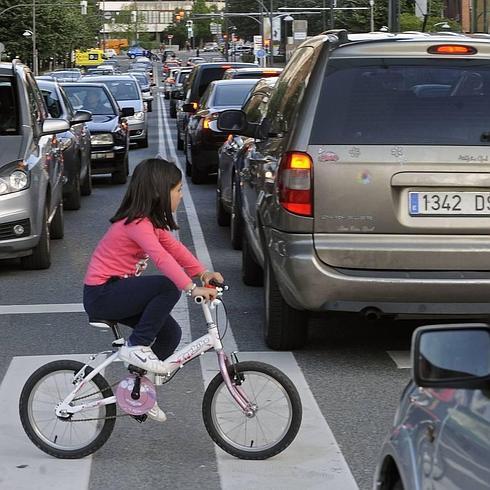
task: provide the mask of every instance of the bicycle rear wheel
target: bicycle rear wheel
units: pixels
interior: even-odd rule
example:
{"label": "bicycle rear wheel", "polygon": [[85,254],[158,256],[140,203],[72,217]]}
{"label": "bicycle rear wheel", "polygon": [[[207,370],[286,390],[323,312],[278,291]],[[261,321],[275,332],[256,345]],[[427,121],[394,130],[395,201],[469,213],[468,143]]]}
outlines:
{"label": "bicycle rear wheel", "polygon": [[288,447],[294,439],[301,425],[302,407],[299,395],[291,380],[277,368],[261,362],[247,361],[229,367],[229,371],[233,384],[238,385],[248,398],[248,401],[256,407],[253,417],[247,417],[230,394],[220,373],[214,377],[205,392],[202,409],[205,427],[215,443],[228,453],[240,459],[255,460],[263,460],[278,454]]}
{"label": "bicycle rear wheel", "polygon": [[[97,450],[107,441],[115,425],[116,404],[105,405],[81,411],[66,418],[58,417],[55,412],[57,406],[74,388],[74,375],[85,365],[81,362],[70,360],[61,360],[49,363],[41,367],[32,374],[25,384],[20,397],[19,406],[19,413],[24,430],[29,438],[39,449],[52,456],[63,459],[78,459],[91,454]],[[112,388],[101,375],[97,374],[93,379],[85,384],[77,394],[73,403],[85,403],[113,396]],[[85,373],[89,374],[93,368],[87,367]]]}

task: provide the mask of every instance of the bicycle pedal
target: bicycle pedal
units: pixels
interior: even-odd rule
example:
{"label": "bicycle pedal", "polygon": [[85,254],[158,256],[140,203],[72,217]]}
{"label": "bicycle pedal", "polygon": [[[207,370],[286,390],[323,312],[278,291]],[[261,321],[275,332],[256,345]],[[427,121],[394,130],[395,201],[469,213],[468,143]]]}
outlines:
{"label": "bicycle pedal", "polygon": [[128,367],[128,371],[132,374],[136,374],[142,376],[144,376],[147,372],[147,371],[139,367],[129,364]]}
{"label": "bicycle pedal", "polygon": [[143,414],[141,415],[131,415],[131,418],[135,419],[137,422],[142,423],[146,421],[148,417],[147,414]]}

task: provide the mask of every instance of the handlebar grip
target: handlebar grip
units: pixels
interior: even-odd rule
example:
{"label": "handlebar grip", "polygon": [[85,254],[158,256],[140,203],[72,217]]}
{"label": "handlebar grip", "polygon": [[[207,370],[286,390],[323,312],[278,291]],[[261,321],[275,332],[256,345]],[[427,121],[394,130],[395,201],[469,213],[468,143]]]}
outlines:
{"label": "handlebar grip", "polygon": [[225,288],[227,286],[223,283],[221,283],[214,279],[212,279],[209,281],[209,285],[215,287]]}

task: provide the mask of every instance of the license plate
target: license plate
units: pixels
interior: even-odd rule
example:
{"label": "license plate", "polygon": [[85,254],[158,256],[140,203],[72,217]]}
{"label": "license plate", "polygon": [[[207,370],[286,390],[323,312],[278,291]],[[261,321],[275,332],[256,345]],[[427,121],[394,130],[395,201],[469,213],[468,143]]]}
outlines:
{"label": "license plate", "polygon": [[93,153],[92,155],[92,159],[96,160],[99,159],[110,159],[114,158],[114,153],[112,152],[108,152],[110,153]]}
{"label": "license plate", "polygon": [[490,215],[490,192],[409,192],[409,203],[408,201],[409,213],[412,216],[473,216]]}

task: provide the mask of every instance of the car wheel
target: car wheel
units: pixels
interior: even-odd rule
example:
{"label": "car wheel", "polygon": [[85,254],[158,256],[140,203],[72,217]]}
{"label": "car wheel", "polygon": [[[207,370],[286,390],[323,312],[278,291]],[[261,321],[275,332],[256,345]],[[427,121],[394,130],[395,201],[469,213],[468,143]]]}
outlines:
{"label": "car wheel", "polygon": [[148,141],[148,136],[146,136],[145,139],[136,141],[139,148],[147,148],[149,146]]}
{"label": "car wheel", "polygon": [[170,97],[170,95],[168,91],[165,91],[164,94],[164,98],[168,100]]}
{"label": "car wheel", "polygon": [[402,483],[400,479],[391,487],[391,490],[404,490],[403,484]]}
{"label": "car wheel", "polygon": [[174,119],[177,117],[176,107],[175,103],[172,103],[172,101],[170,102],[169,113],[170,117]]}
{"label": "car wheel", "polygon": [[230,239],[232,247],[236,250],[242,250],[243,228],[244,224],[243,219],[241,212],[241,202],[240,198],[239,189],[238,179],[235,174],[232,181],[232,210],[230,218]]}
{"label": "car wheel", "polygon": [[217,222],[219,226],[230,226],[230,215],[225,209],[222,202],[221,197],[221,193],[219,189],[219,182],[216,191],[216,214]]}
{"label": "car wheel", "polygon": [[112,185],[113,184],[118,185],[125,184],[127,181],[128,171],[129,173],[128,155],[126,154],[123,159],[120,169],[112,173],[111,178]]}
{"label": "car wheel", "polygon": [[152,104],[151,102],[147,102],[147,112],[152,112]]}
{"label": "car wheel", "polygon": [[242,279],[243,283],[249,286],[263,286],[263,272],[262,267],[258,264],[254,255],[250,247],[246,233],[245,232],[242,242]]}
{"label": "car wheel", "polygon": [[177,149],[180,150],[184,150],[184,146],[183,141],[181,137],[181,134],[178,128],[177,130]]}
{"label": "car wheel", "polygon": [[50,224],[50,237],[53,239],[62,239],[64,236],[64,221],[63,204],[64,203],[60,202],[57,208],[54,216]]}
{"label": "car wheel", "polygon": [[92,181],[91,166],[90,161],[88,162],[86,174],[81,185],[81,192],[82,196],[86,196],[91,195],[92,191]]}
{"label": "car wheel", "polygon": [[72,190],[69,195],[66,196],[63,201],[64,208],[68,210],[76,210],[80,209],[81,205],[81,192],[80,177],[78,169],[73,179]]}
{"label": "car wheel", "polygon": [[308,313],[294,309],[285,302],[280,291],[273,271],[268,259],[266,258],[264,270],[264,299],[265,301],[264,336],[266,344],[271,348],[275,350],[290,350],[302,348],[306,343],[308,335]]}
{"label": "car wheel", "polygon": [[197,160],[193,151],[192,144],[188,144],[188,152],[191,156],[191,164],[190,173],[192,183],[198,185],[203,184],[206,180],[207,176],[207,172],[199,168]]}
{"label": "car wheel", "polygon": [[49,268],[51,264],[50,251],[50,232],[48,220],[48,208],[46,204],[43,215],[43,225],[38,243],[32,251],[31,255],[21,258],[21,264],[23,269],[28,270],[37,270]]}

